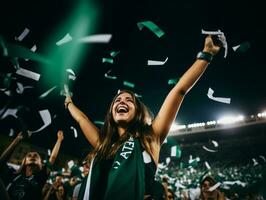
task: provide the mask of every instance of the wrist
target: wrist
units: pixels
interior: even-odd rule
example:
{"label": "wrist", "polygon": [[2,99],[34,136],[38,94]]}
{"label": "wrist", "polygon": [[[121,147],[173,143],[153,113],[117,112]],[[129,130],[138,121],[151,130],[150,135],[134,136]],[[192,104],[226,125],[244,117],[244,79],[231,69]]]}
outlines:
{"label": "wrist", "polygon": [[207,61],[209,64],[211,62],[213,58],[213,54],[209,52],[205,51],[202,51],[198,52],[198,53],[196,57],[198,59]]}

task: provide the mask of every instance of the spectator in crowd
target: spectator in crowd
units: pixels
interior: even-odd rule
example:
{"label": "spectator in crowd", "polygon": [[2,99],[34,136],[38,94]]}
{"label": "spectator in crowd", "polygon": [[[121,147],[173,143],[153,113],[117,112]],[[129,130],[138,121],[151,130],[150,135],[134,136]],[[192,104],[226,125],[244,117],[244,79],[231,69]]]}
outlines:
{"label": "spectator in crowd", "polygon": [[8,193],[11,200],[23,200],[42,199],[42,189],[48,177],[50,172],[50,168],[54,163],[57,157],[63,138],[63,133],[60,129],[57,134],[57,140],[55,144],[48,162],[46,165],[42,165],[42,160],[38,152],[34,151],[28,152],[23,159],[20,167],[16,172],[7,166],[7,162],[15,148],[21,141],[25,136],[21,133],[19,133],[9,146],[5,150],[2,154],[0,158],[0,175],[3,180],[5,180],[5,185]]}
{"label": "spectator in crowd", "polygon": [[69,111],[73,118],[79,123],[80,127],[90,144],[95,148],[96,156],[93,162],[92,171],[84,183],[80,190],[79,199],[112,199],[122,200],[126,199],[143,200],[144,196],[152,196],[156,167],[159,161],[159,154],[161,146],[168,133],[185,96],[205,71],[213,56],[219,51],[220,47],[214,43],[211,36],[205,37],[205,43],[203,51],[198,54],[196,60],[180,79],[167,96],[156,118],[152,121],[149,109],[130,91],[120,91],[114,98],[105,119],[105,123],[101,132],[77,106],[73,102],[70,96],[66,95],[65,106]]}

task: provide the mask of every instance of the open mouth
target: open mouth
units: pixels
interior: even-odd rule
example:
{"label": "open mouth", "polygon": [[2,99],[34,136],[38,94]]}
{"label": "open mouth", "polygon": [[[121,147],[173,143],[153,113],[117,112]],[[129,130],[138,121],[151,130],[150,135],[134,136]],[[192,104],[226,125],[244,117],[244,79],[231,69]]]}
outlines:
{"label": "open mouth", "polygon": [[128,108],[125,106],[118,106],[116,110],[117,113],[127,113],[128,112]]}

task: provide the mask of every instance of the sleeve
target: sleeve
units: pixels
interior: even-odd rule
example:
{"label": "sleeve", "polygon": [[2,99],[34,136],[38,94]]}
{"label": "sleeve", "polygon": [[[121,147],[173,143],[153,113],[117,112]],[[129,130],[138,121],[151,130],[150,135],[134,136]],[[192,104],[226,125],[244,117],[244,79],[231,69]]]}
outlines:
{"label": "sleeve", "polygon": [[81,183],[80,183],[76,185],[74,189],[72,197],[74,198],[78,198],[79,190],[80,192]]}

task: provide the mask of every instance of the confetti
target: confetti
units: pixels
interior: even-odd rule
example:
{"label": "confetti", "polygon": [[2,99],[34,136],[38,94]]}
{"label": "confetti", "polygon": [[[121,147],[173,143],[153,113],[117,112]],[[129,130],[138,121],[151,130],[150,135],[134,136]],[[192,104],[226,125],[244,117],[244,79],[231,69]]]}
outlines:
{"label": "confetti", "polygon": [[230,104],[231,100],[231,98],[216,97],[213,97],[214,91],[210,88],[209,88],[207,96],[211,99],[215,101],[223,103]]}
{"label": "confetti", "polygon": [[66,69],[67,72],[70,73],[68,77],[70,80],[76,80],[76,76],[73,70],[71,69]]}
{"label": "confetti", "polygon": [[7,117],[7,116],[11,116],[9,115],[16,117],[14,118],[18,118],[17,113],[18,109],[8,109],[5,111],[4,109],[6,108],[3,108],[0,113],[4,112],[2,116],[1,115],[1,119],[3,119]]}
{"label": "confetti", "polygon": [[218,147],[219,146],[217,141],[213,140],[211,142],[213,143],[215,147]]}
{"label": "confetti", "polygon": [[145,21],[141,22],[138,22],[137,25],[140,30],[141,30],[145,27],[146,27],[153,32],[156,36],[160,38],[161,37],[165,34],[163,30],[159,28],[156,24],[151,21]]}
{"label": "confetti", "polygon": [[202,146],[203,149],[209,152],[213,152],[213,153],[218,151],[210,149],[205,146]]}
{"label": "confetti", "polygon": [[24,87],[22,83],[17,82],[17,83],[18,88],[17,86],[16,91],[18,94],[22,94],[23,93],[25,89],[29,89],[34,87],[30,86],[26,86]]}
{"label": "confetti", "polygon": [[213,191],[217,189],[221,184],[222,183],[218,182],[216,184],[211,187],[210,187],[208,191],[212,192]]}
{"label": "confetti", "polygon": [[11,128],[9,134],[10,137],[14,136],[14,129]]}
{"label": "confetti", "polygon": [[51,88],[42,94],[37,98],[42,99],[49,95],[57,86],[55,86]]}
{"label": "confetti", "polygon": [[169,79],[168,81],[168,85],[174,85],[178,82],[180,78],[175,78],[177,79]]}
{"label": "confetti", "polygon": [[21,34],[20,33],[19,37],[15,37],[15,40],[21,41],[27,36],[30,31],[28,28],[25,28]]}
{"label": "confetti", "polygon": [[57,46],[62,46],[62,45],[67,43],[71,41],[72,39],[71,35],[68,33],[62,38],[62,39],[57,42],[56,43]]}
{"label": "confetti", "polygon": [[153,160],[151,160],[151,156],[148,154],[146,150],[142,152],[144,163],[149,163]]}
{"label": "confetti", "polygon": [[47,151],[48,156],[52,155],[51,154],[51,150],[49,148]]}
{"label": "confetti", "polygon": [[128,87],[133,88],[135,87],[134,83],[129,82],[127,81],[123,81],[123,85]]}
{"label": "confetti", "polygon": [[180,158],[181,156],[181,151],[179,147],[180,146],[174,145],[176,146],[172,146],[171,149],[171,157],[173,157]]}
{"label": "confetti", "polygon": [[211,168],[208,162],[206,160],[205,162],[205,166],[206,166],[209,171]]}
{"label": "confetti", "polygon": [[120,53],[120,51],[111,51],[110,54],[111,57],[114,57]]}
{"label": "confetti", "polygon": [[114,62],[112,58],[102,58],[102,63],[108,63],[113,64],[113,62]]}
{"label": "confetti", "polygon": [[32,79],[36,81],[39,81],[40,77],[40,74],[33,72],[29,70],[23,68],[19,68],[18,70],[17,68],[16,74],[18,74],[25,77]]}
{"label": "confetti", "polygon": [[82,43],[109,43],[110,39],[111,41],[112,35],[110,34],[97,34],[95,35],[87,36],[79,39],[78,41]]}
{"label": "confetti", "polygon": [[100,125],[104,125],[104,122],[102,121],[94,121],[94,123]]}
{"label": "confetti", "polygon": [[77,130],[72,126],[69,128],[72,129],[74,133],[74,137],[77,138],[78,136]]}
{"label": "confetti", "polygon": [[148,60],[147,65],[163,65],[168,61],[168,57],[164,60],[166,61],[158,61],[152,60]]}
{"label": "confetti", "polygon": [[107,75],[112,71],[110,70],[104,74],[105,78],[116,80],[117,78],[118,77],[114,76]]}
{"label": "confetti", "polygon": [[49,125],[51,124],[51,116],[49,110],[45,109],[47,110],[43,110],[39,111],[40,117],[41,115],[42,120],[44,123],[44,125],[38,129],[34,131],[28,131],[31,133],[35,133],[39,132],[45,128]]}

